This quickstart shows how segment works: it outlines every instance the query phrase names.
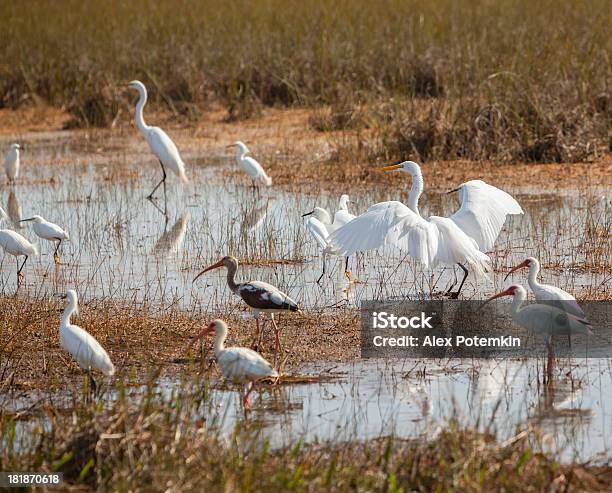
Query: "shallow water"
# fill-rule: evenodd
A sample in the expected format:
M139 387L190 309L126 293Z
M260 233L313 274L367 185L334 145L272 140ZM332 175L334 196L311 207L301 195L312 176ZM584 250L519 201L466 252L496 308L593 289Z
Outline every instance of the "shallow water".
M329 272L320 285L315 282L321 272L321 260L317 246L305 230L301 215L319 204L334 211L339 197L316 192L286 192L273 189L252 190L246 181L223 173L233 165L231 157L198 160L190 169L191 184L184 186L171 179L168 184L167 219L157 208L165 209L160 188L156 205L144 199L158 178L159 170L153 163L106 163L69 144L46 143L36 148L38 159L67 160L74 164L25 167L19 185L0 190L0 202L10 216L14 227L31 240L37 240L30 227L17 221L37 213L67 229L72 239L61 247L61 266L55 267L52 260L53 245L38 240L42 253L38 258L29 260L25 270L26 282L22 289L41 296L60 294L75 287L82 298L108 297L158 305L175 304L204 311L233 309L241 305L226 287L224 270L210 272L193 285L192 280L198 271L229 253L254 264L241 266L237 279L260 279L277 285L306 308L321 308L346 303L357 307L361 300L406 296L418 297L447 290L454 275L452 268L425 270L400 251L391 247L352 258L350 268L357 282L348 282L342 271L342 260L332 257L328 262ZM610 223L610 198L598 190L540 194L528 189L514 192L527 214L509 219L491 256L494 267L507 267L533 254L544 264L544 279L571 292L609 289L609 272L602 268L612 249L607 233ZM403 189L341 190L351 194L351 212L359 213L378 200L405 199L410 180ZM484 298L503 285L503 272L491 275L488 280L468 277L463 293L468 298ZM430 193L422 197L422 214L450 214L457 206L456 196ZM15 258L1 255L0 293L11 294L16 290ZM521 273L513 279L526 282Z
M167 218L145 197L156 182L160 170L152 163L133 162L107 163L100 157L89 157L93 147L81 148L52 136L33 149L38 159L70 161L60 166L24 167L22 179L15 188L0 188L0 201L21 233L33 241L34 235L29 226L19 228L18 220L38 213L68 229L72 240L62 246L60 267L53 264L51 244L39 242L42 255L28 261L22 291L39 297L61 294L74 287L83 299L108 298L164 307L172 304L200 312L237 312L244 306L227 288L224 270L210 272L193 285L191 280L202 269L227 253L259 265L242 265L237 279L260 279L279 286L307 309L359 304L364 300L407 296L420 297L447 290L453 276L452 269L426 271L393 247L352 258L350 269L358 282L349 283L342 273L341 259L330 260L330 275L317 284L322 267L318 249L303 227L301 215L319 204L333 211L341 193L351 193L351 212L360 213L377 200L405 200L409 183L402 189L342 190L333 195L310 190L295 193L272 189L253 190L246 181L224 174L232 158L198 158L190 169L191 185L180 185L172 178L168 185ZM536 361L448 361L442 368L432 360L360 361L350 364L309 365L301 373L333 372L340 378L330 382L269 387L256 400L253 418L262 424L262 434L276 446L294 443L297 438L309 442L365 438L391 434L403 437L431 436L451 415L465 424L493 431L503 440L535 421L548 433L541 447L560 451L564 460L606 459L612 416L607 396L612 395L612 373L609 359L579 360L568 378L559 370L552 390L539 385ZM497 271L487 281L468 278L463 296L480 299L503 287L506 268L533 254L543 262L543 279L574 293L610 291L610 198L607 191L596 189L541 193L540 189L511 190L526 211L524 216L509 219L490 258ZM205 417L230 432L241 413L238 393L215 389L211 394L213 413ZM453 195L429 193L421 198L422 215L447 215L458 206ZM13 294L16 289L14 257L0 255L0 293ZM176 382L161 382L160 392L171 392ZM525 284L524 273L513 278ZM425 377L416 376L425 367Z
M502 441L511 438L531 424L538 425L544 434L530 434L534 448L557 454L562 461L582 460L609 461L612 457L609 449L612 425L612 412L608 397L612 391L612 361L604 359L572 361L570 377L565 375L570 368L568 359L560 363L564 366L556 371L552 386L541 385L542 370L535 361L495 360L466 361L450 360L442 362L409 359L405 360L373 360L342 364L316 364L304 368L304 372L337 375L339 380L312 384L286 385L266 388L260 395L255 393L252 419L262 425L262 438L268 439L272 447L291 446L298 439L306 443L334 442L394 435L403 438L432 437L451 418L457 419L459 423L493 433ZM241 415L239 392L217 391L212 396L214 408L221 417L219 424L230 434Z

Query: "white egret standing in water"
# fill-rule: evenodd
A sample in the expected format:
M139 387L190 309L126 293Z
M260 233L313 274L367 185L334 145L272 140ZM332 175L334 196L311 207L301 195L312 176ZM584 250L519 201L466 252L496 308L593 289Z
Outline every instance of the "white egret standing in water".
M5 252L15 256L17 263L17 285L19 286L23 276L22 271L27 261L30 256L36 256L38 253L37 247L17 232L7 229L0 229L0 245L4 250ZM7 214L0 207L0 223L8 218ZM19 265L19 256L25 256L23 263Z
M243 401L246 410L250 410L250 394L259 380L266 378L278 378L279 374L272 365L258 353L249 348L239 347L226 348L224 344L228 331L227 324L221 320L216 320L211 323L201 332L196 337L191 344L207 335L214 334L214 350L217 361L225 378L235 383L242 384L246 384L243 396Z
M272 180L267 174L261 165L253 158L248 155L250 152L246 145L242 141L237 141L226 148L236 147L236 163L250 176L254 183L257 182L264 184L266 186L271 186Z
M5 159L5 171L8 179L11 184L18 178L20 166L20 150L21 148L19 144L13 143L6 154Z
M347 256L359 251L375 249L387 244L394 244L427 267L433 268L440 264L451 265L457 264L465 273L457 292L451 293L452 298L458 297L468 275L468 269L462 264L466 263L477 275L483 276L489 269L489 258L484 252L491 249L503 226L507 215L524 213L519 204L507 193L480 180L471 180L452 190L460 192L461 208L450 217L430 216L427 220L419 214L418 201L423 191L423 179L420 166L412 161L407 161L400 164L383 167L384 171L399 170L409 173L413 179L407 206L397 201L384 202L373 205L363 214L357 217L330 235L329 242L333 249Z
M59 264L60 259L58 253L62 241L69 240L69 234L59 226L46 220L39 215L35 215L30 218L21 220L21 222L35 222L33 227L35 234L40 238L57 244L53 255L55 264Z
M76 290L68 290L64 297L69 301L62 315L60 327L60 346L71 355L81 368L85 370L90 381L90 389L95 395L97 386L91 371L96 370L107 376L112 376L115 372L115 368L108 354L95 338L79 326L71 324L71 317L74 313L78 313L78 302Z
M160 128L148 126L145 122L143 115L143 109L147 101L147 92L146 88L142 82L135 80L129 83L129 88L136 89L139 93L139 99L136 106L135 119L138 128L147 141L151 150L159 161L162 171L162 178L147 198L152 200L155 192L163 184L164 196L164 201L166 198L166 181L168 169L178 175L183 182L187 183L188 181L185 171L185 166L183 161L176 146L169 136Z

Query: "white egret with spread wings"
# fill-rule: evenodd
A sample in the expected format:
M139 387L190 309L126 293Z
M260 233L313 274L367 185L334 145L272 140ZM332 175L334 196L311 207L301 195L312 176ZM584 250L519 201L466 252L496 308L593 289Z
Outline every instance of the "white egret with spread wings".
M330 246L340 254L348 256L358 251L373 250L388 244L396 245L427 267L433 268L440 264L449 265L458 264L465 274L457 292L451 294L451 298L457 298L468 275L468 268L481 277L490 269L488 256L484 253L491 249L499 234L508 215L524 213L519 204L507 193L480 180L469 181L452 190L460 192L461 207L450 217L431 216L425 220L419 213L418 202L423 190L423 179L420 166L411 160L400 164L383 167L385 171L399 170L411 174L412 182L407 205L397 201L384 202L373 205L364 213L330 235L329 240Z

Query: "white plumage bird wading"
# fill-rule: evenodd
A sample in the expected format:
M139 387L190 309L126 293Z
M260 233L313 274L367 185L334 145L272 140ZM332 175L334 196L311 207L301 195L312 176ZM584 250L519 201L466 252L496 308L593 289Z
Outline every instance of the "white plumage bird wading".
M248 155L250 152L246 145L240 141L236 141L236 142L226 147L229 148L236 147L236 162L250 177L253 181L254 184L258 182L266 186L272 186L272 181L258 161Z
M358 251L372 250L387 244L396 245L428 268L435 268L438 264L451 265L458 264L465 274L457 292L451 293L451 297L457 298L469 273L464 263L479 276L484 276L489 269L489 257L483 252L490 250L501 230L508 214L523 214L521 207L509 194L480 180L468 181L450 192L460 191L461 208L450 217L430 216L427 220L419 214L418 201L423 191L423 179L420 166L412 161L407 161L400 164L383 167L385 171L400 170L411 174L412 182L407 205L397 201L384 202L373 205L364 213L330 235L329 242L332 248L347 257Z
M349 195L343 194L340 199L338 209L335 213L333 223L330 215L326 209L320 207L316 207L311 212L303 214L302 217L307 217L304 225L320 247L322 258L322 272L317 281L318 284L326 272L326 259L327 255L335 255L336 253L329 243L329 235L352 220L356 217L348 211ZM350 278L350 274L348 270L348 255L345 261L345 275Z
M53 255L55 263L58 264L60 260L58 252L62 242L69 239L69 234L59 226L46 220L39 215L35 215L30 218L21 220L20 222L35 222L33 227L35 234L40 238L57 244Z
M5 252L15 256L17 263L17 285L20 285L22 277L22 271L29 257L38 255L38 251L36 246L28 241L25 237L14 231L7 229L0 229L0 245L4 250ZM4 210L0 207L0 223L7 219L8 217ZM19 256L25 256L23 263L19 265Z
M19 178L19 152L22 148L17 144L11 144L7 153L4 159L4 170L8 179L10 183L12 183Z
M515 323L525 328L546 341L548 348L548 364L549 372L552 368L553 357L552 338L556 335L566 335L579 334L592 335L589 323L555 306L548 304L531 304L524 307L522 305L527 297L526 290L520 285L512 285L507 289L490 297L482 306L493 300L506 296L512 296L511 316Z
M80 327L71 323L71 317L74 313L78 313L78 300L76 291L68 290L65 297L68 303L62 315L60 327L60 346L71 355L78 364L87 374L90 381L90 389L95 395L97 386L92 374L92 370L96 370L107 376L112 376L115 372L115 368L108 354L95 338L86 331Z
M171 170L186 184L188 181L185 171L185 165L174 142L171 139L161 128L148 126L145 122L143 115L143 109L147 101L147 91L145 85L141 82L136 80L129 83L129 88L136 89L139 93L139 99L136 106L135 119L138 128L147 141L152 152L159 161L162 169L162 178L147 198L152 199L159 186L163 184L164 194L164 200L166 197L166 186L167 170Z
M228 333L228 328L226 323L221 320L216 320L211 323L201 332L197 335L192 344L206 335L214 334L214 350L217 361L225 378L235 383L246 385L243 400L246 409L250 410L250 395L257 381L266 378L278 378L279 375L272 365L258 353L248 348L238 347L226 348L224 344Z
M537 301L547 301L551 304L580 319L585 323L590 325L584 312L578 303L574 296L560 288L550 285L541 283L537 280L540 269L540 263L535 257L528 257L526 260L512 268L504 278L505 280L513 273L523 268L528 268L528 283ZM571 343L571 334L568 334L570 345Z
M10 147L6 154L5 159L5 171L8 179L11 184L17 179L19 175L20 163L20 145L16 143L12 143Z

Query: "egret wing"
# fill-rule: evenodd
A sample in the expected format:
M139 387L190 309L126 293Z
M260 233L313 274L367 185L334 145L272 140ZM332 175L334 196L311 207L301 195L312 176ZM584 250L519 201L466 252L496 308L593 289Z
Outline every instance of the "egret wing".
M179 175L184 182L187 182L184 163L175 144L169 136L159 127L151 127L148 131L148 142L153 153L155 154L165 167L169 168L178 175Z
M334 231L348 223L357 217L346 210L339 210L335 213L333 223L330 228L330 233Z
M472 180L461 185L460 190L461 207L450 217L464 232L476 241L480 250L485 252L491 250L504 224L507 215L518 214L523 214L523 210L515 199L507 193L480 180Z
M95 369L109 376L115 374L115 368L108 354L95 338L86 331L80 327L75 325L70 325L61 329L61 346L70 353L82 368L87 369Z
M264 183L269 186L272 181L258 161L251 157L247 156L240 160L240 164L250 177L254 180L258 180Z
M358 251L372 250L388 244L396 245L424 264L429 265L437 249L437 231L429 223L402 203L394 200L373 205L365 213L358 216L330 235L329 242L333 249L341 255L349 256Z

